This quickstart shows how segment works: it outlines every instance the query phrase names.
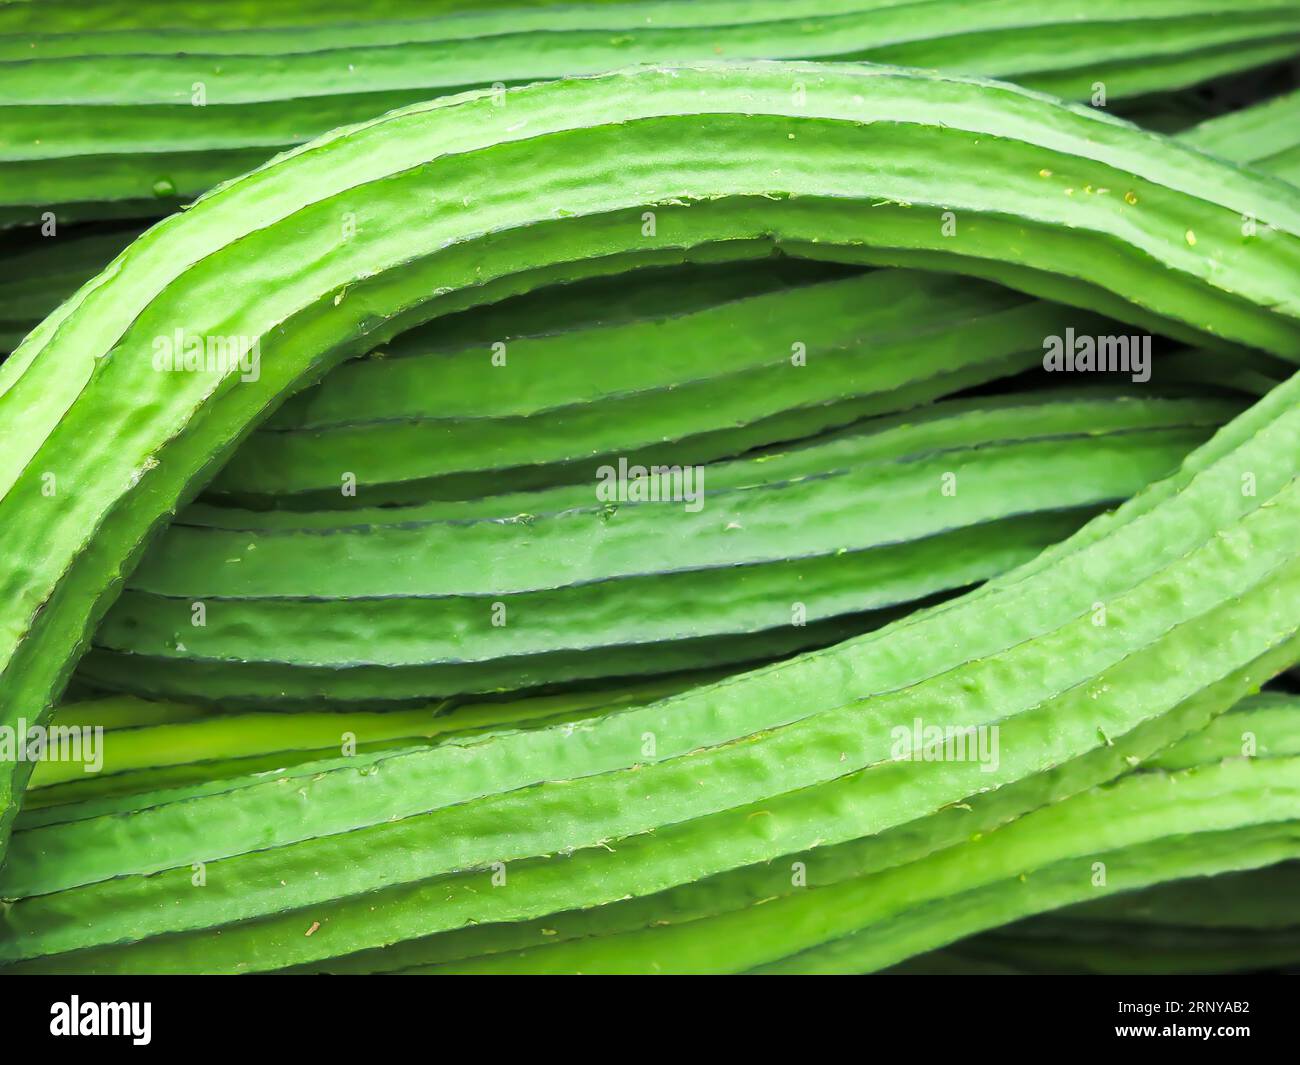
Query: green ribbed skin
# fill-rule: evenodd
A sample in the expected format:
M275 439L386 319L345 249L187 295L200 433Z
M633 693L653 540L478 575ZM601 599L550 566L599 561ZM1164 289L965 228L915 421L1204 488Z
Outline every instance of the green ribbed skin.
M328 971L424 970L430 957L464 957L467 948L488 946L489 935L552 945L520 954L496 953L440 966L432 971L673 971L730 969L752 957L827 936L827 928L870 914L877 942L872 956L902 957L989 924L988 901L1002 904L1004 920L1071 901L1166 879L1257 865L1296 853L1294 790L1300 783L1294 756L1270 760L1267 772L1230 760L1171 775L1145 773L1023 819L984 838L978 831L979 815L954 809L949 814L967 818L967 830L932 857L906 865L922 831L885 854L873 875L855 874L841 847L794 856L807 863L809 887L790 888L788 862L755 874L770 890L743 911L699 921L647 898L646 932L620 936L594 925L627 904L509 927L475 929L327 963ZM37 970L168 969L186 964L191 936L120 950L110 949L34 965ZM222 955L226 937L238 936L245 951L275 931L274 924L255 923L198 941ZM951 895L946 926L933 922L935 905L915 901ZM367 921L387 913L390 893L367 897ZM716 907L722 897L705 882L694 888L695 902ZM1092 860L1106 860L1111 878L1101 890L1092 884ZM329 926L334 908L316 907L282 923L301 923L309 913ZM1181 819L1169 803L1171 794L1182 794L1189 815ZM819 956L815 952L785 964L806 967ZM963 901L969 896L985 907L972 913ZM977 864L965 852L973 847L981 853ZM846 947L836 940L832 950L843 955ZM1261 787L1266 801L1252 801ZM969 890L984 881L989 889Z
M876 70L762 65L649 71L540 86L510 95L509 122L528 121L525 153L488 96L419 108L337 136L231 184L152 232L42 327L0 370L1 708L4 722L51 703L86 636L150 531L179 506L286 392L422 319L510 292L599 272L602 258L645 246L640 215L653 204L663 253L706 244L784 249L836 261L944 265L1145 324L1153 320L1297 359L1294 211L1286 189L1101 117L1002 86ZM570 728L545 728L326 768L309 777L259 782L79 827L81 843L0 872L43 892L5 909L3 957L31 962L82 948L109 952L89 967L260 969L319 960L478 923L515 922L666 890L814 847L872 838L988 793L998 820L1102 781L1198 725L1296 658L1300 426L1294 379L1228 424L1166 480L980 590L832 648ZM1007 734L1001 768L888 761L889 725L925 713L958 722L1001 723ZM264 337L262 377L247 384L213 374L157 375L147 361L153 335L183 321L189 330ZM1269 241L1243 241L1237 219L1247 203L1282 227ZM358 216L357 238L338 244L336 195ZM186 890L198 842L210 860L206 891ZM494 861L512 862L509 889L485 892L485 873ZM41 471L54 468L75 491L41 495ZM948 819L911 846L925 852L957 830ZM939 207L957 211L957 235L942 235ZM795 77L809 88L795 115L789 89ZM312 910L327 918L306 937Z
M495 305L476 308L438 320L436 347L489 346L495 340L629 322L645 317L683 315L721 303L842 276L854 270L831 264L777 257L746 262L712 263L676 263L672 266L637 268L638 257L628 256L626 272L524 294ZM14 239L17 247L6 260L13 265L12 275L0 280L0 310L20 316L7 323L23 337L50 311L103 268L143 231L136 225L103 226L93 223L57 229L53 236L38 238L20 230ZM398 339L393 346L399 350L430 333L427 328Z
M678 967L735 968L748 963L730 957L709 961L707 944L717 929L710 919L747 926L756 938L742 950L759 949L770 958L791 947L790 941L764 942L763 908L782 898L775 921L787 904L800 907L791 877L795 860L802 863L812 887L833 885L888 870L944 848L957 847L997 828L1023 812L1075 794L1099 780L1131 769L1141 758L1133 753L1133 740L1147 749L1192 723L1203 726L1207 717L1250 686L1252 676L1297 653L1296 640L1190 701L1161 723L1161 727L1130 738L1119 749L1102 750L1065 769L1030 777L996 793L953 805L935 814L877 835L789 856L765 866L739 870L640 899L617 902L592 911L557 914L528 922L475 927L367 951L316 966L338 972L388 971L485 957L483 964L510 966L514 960L501 957L519 949L571 941L564 949L569 964L581 965L595 950L608 962L638 971L676 971ZM607 945L590 937L619 937ZM534 964L525 949L523 965ZM765 817L778 812L769 806Z
M343 525L327 536L319 530L254 534L176 527L150 556L95 636L99 651L82 668L87 680L146 693L203 698L219 663L227 663L221 696L264 700L434 696L692 665L673 656L658 664L652 647L697 643L718 662L761 658L738 641L725 653L715 639L890 607L986 579L1029 558L1079 526L1094 507L1120 501L1167 471L1238 408L1222 401L1019 397L963 401L796 449L705 469L705 495L698 513L676 503L587 506L487 520L422 521L403 511L389 525ZM203 627L191 624L195 601L207 604ZM367 683L349 681L345 674L360 667ZM356 635L370 634L359 656ZM564 653L566 666L547 662Z
M1179 135L1183 142L1219 157L1245 163L1293 185L1300 184L1300 89L1203 122Z
M538 463L548 445L580 447L573 434L583 426L564 404L629 399L644 418L652 396L635 388L650 375L642 370L630 382L609 365L625 345L639 360L664 345L687 343L696 357L714 355L718 347L761 342L769 353L787 350L773 339L817 336L823 313L843 299L879 307L884 321L934 323L951 310L1010 311L1006 293L903 272L884 272L740 300L734 309L692 302L700 310L674 321L638 321L669 308L655 305L653 291L638 316L620 328L551 335L552 323L518 315L473 315L471 329L447 336L444 323L400 337L385 355L340 369L317 388L291 401L269 428L290 432L257 436L223 472L217 483L235 494L284 496L316 486L315 502L327 506L348 504L328 479L360 454L382 463L371 479L411 475L411 461L421 473L440 473L450 447L481 455L484 444L474 439L474 417L501 412L501 387L507 385L528 407L514 406L491 426L491 446L499 448L502 433L527 434L515 461ZM1184 142L1223 157L1285 174L1285 159L1300 130L1299 92L1207 122L1181 135ZM1161 381L1210 382L1259 395L1281 379L1274 366L1244 369L1207 350L1160 368ZM1018 325L1031 342L1074 323L1078 332L1102 326L1051 320L1053 311L1021 305L997 319L1006 331L984 354L1015 347ZM738 438L722 433L664 455L665 461L696 461L713 455L700 447L750 446L763 441L763 425ZM511 350L529 361L523 374L494 373L487 358L493 342L535 337L534 342ZM692 388L700 374L698 369L670 374L676 408L698 397L701 417L713 411L713 393ZM767 435L814 431L830 418L871 411L854 405L792 428L788 418L768 421ZM855 302L854 339L865 346L879 340L863 335L869 321ZM616 402L609 413L587 410L582 416L627 427ZM469 495L501 487L452 477L449 482ZM543 420L548 384L565 419ZM466 394L473 402L447 421L449 400ZM542 305L577 315L561 293ZM908 350L909 361L921 356L914 324ZM900 404L914 397L894 379L892 386ZM681 284L690 300L702 286L690 277ZM961 366L962 353L945 352L947 368ZM977 381L970 372L950 382L962 388ZM977 319L957 326L971 340ZM366 488L370 502L385 503L385 495ZM749 321L759 326L753 341L742 330ZM592 295L603 306L614 294L603 290ZM817 360L809 377L828 369L826 360ZM513 470L512 476L541 479L532 471ZM581 473L572 479L590 479L596 460ZM784 374L776 388L790 388L790 374ZM449 359L421 355L427 348ZM919 316L913 298L926 306ZM385 460L397 467L385 475ZM719 378L725 388L739 382ZM716 337L724 328L731 340Z
M1171 880L1262 868L1300 855L1300 825L1295 821L1296 789L1300 787L1300 762L1293 756L1243 761L1226 748L1222 761L1172 773L1139 773L1100 790L1037 812L970 846L899 871L900 885L875 884L882 895L922 876L966 882L959 887L951 882L915 895L915 902L845 937L762 968L767 973L869 971L966 934L1082 899L1097 898ZM1257 965L1294 956L1294 943L1277 957L1260 956ZM1095 883L1097 862L1105 865L1106 884ZM1156 959L1136 959L1135 971L1146 971L1142 964Z
M1075 331L1113 335L1121 326L984 285L910 271L877 271L721 303L682 316L642 318L623 324L524 338L505 344L505 366L493 362L492 345L439 351L436 327L401 338L395 348L340 369L279 413L266 430L251 438L213 484L213 492L270 499L311 493L326 506L391 503L394 485L459 477L454 491L425 488L429 496L473 498L545 482L537 467L554 466L554 483L593 482L598 468L621 457L642 465L702 463L821 429L1040 363L1043 337ZM345 497L339 489L349 471L357 481L355 495Z
M122 956L76 956L73 967L211 967L258 968L261 948L275 967L456 927L462 906L480 923L552 912L702 878L721 863L744 865L812 845L862 839L839 864L886 867L1111 777L1207 720L1297 657L1294 562L1272 579L1278 551L1292 550L1295 484L1262 507L1229 490L1244 462L1289 452L1276 446L1300 432L1291 398L1295 382L1280 389L1192 456L1181 472L1011 575L949 605L911 617L877 635L657 704L587 723L583 728L495 738L467 751L455 769L436 767L454 748L392 757L362 772L347 766L283 786L255 783L220 796L157 807L118 824L85 822L35 870L7 867L7 877L27 876L29 889L65 882L68 891L20 902L7 913L14 950L71 950L83 934L68 917L83 905L115 916L91 935L128 938L252 916L259 897L284 917L225 927L221 936L139 943ZM994 774L967 763L890 762L888 726L922 712L961 724L948 713L982 703L1003 728L1003 762ZM842 656L880 649L870 720L857 708L816 713L817 676ZM590 844L567 859L512 863L508 889L482 894L487 863L578 846L572 830L587 819L600 822L600 841L623 836L617 848ZM589 761L607 739L642 744L647 726L657 738L657 757L624 776L624 786ZM210 890L186 893L169 875L122 876L123 863L142 857L141 873L165 866L171 838L177 877L188 877L198 823L222 828L203 832ZM550 783L482 803L466 801L496 769L500 765ZM581 737L587 778L568 779L545 765L548 740L573 753L574 736ZM798 715L781 699L760 707L743 695L750 682L791 684L802 696ZM434 872L434 852L451 850L463 871L398 888L402 879ZM1170 629L1149 607L1176 591L1185 622ZM446 790L446 817L411 817L433 786ZM1025 631L1082 609L1076 622L1025 644ZM340 881L352 881L367 918L348 920ZM742 717L762 717L768 730L728 744ZM73 888L94 871L96 849L118 876ZM258 849L223 861L214 856L241 847L238 836L252 830ZM1094 595L1109 603L1111 621L1098 628L1089 616ZM954 653L974 657L952 673L930 674ZM363 806L386 822L362 831L356 821ZM755 899L768 897L773 871L763 866ZM326 934L303 938L301 923L310 914ZM965 633L959 649L936 636L949 627ZM359 879L390 885L383 896L364 891ZM353 830L322 836L335 816ZM1005 781L1015 785L973 798L973 791ZM706 721L720 746L701 749ZM296 812L274 815L275 792ZM829 771L819 786L809 775L820 761ZM670 821L645 836L645 817ZM1074 580L1079 566L1092 577L1084 590ZM935 823L925 818L965 796ZM687 808L719 812L690 821ZM1091 754L1062 762L1063 748ZM264 865L267 894L253 890ZM770 713L780 708L789 723L779 728ZM687 714L690 739L677 740ZM982 619L975 634L963 613ZM706 776L705 790L685 786Z
M405 353L426 344L432 349L489 348L494 342L600 324L618 324L657 314L680 314L730 299L739 299L822 278L812 263L760 262L692 272L684 269L637 270L629 276L565 286L538 299L525 295L498 308L483 308L441 321L435 334L417 330L392 346ZM56 306L140 234L138 226L104 232L85 226L58 230L47 249L40 240L9 254L10 274L0 282L0 353L11 350ZM1273 99L1205 122L1180 134L1185 142L1226 159L1247 163L1293 182L1300 180L1300 147L1297 143L1299 93ZM1206 380L1201 366L1194 380Z
M512 966L516 959L504 956L517 949L572 940L560 956L549 950L538 953L545 969L548 957L577 968L596 955L637 971L676 970L682 966L733 969L743 963L724 957L709 963L707 944L719 929L710 921L721 916L724 933L728 922L749 928L759 944L766 935L763 908L779 900L773 924L779 926L785 906L801 907L791 880L793 861L803 862L809 887L824 887L879 873L945 847L958 849L1008 821L1020 810L1047 804L1088 786L1081 781L1116 770L1095 757L1090 766L1079 766L1069 773L1050 773L1017 783L1002 793L953 806L933 816L874 837L790 856L761 869L741 870L639 900L615 903L593 912L560 914L521 924L476 927L336 959L317 967L339 972L369 972L458 963L476 957L471 966ZM1249 679L1245 673L1203 694L1179 712L1183 725L1233 697ZM1272 722L1260 732L1277 738L1294 734L1294 721L1282 729ZM1111 752L1109 758L1127 772L1139 759ZM758 948L773 957L781 948L768 941ZM527 950L518 959L526 968L535 965ZM1274 661L1296 655L1296 642ZM608 945L593 937L617 936Z
M1292 172L1293 158L1300 146L1300 89L1269 100L1203 122L1179 135L1183 142L1220 157L1237 160L1276 173L1282 170Z
M369 663L334 668L273 661L235 662L184 657L163 658L93 649L86 654L80 675L105 690L142 692L153 698L187 694L200 702L287 712L324 703L336 710L371 704L387 707L416 706L443 693L496 695L527 689L566 688L591 681L706 669L720 664L753 666L835 643L888 624L914 604L842 614L797 626L788 624L737 635L716 635L555 651L502 658L394 666ZM955 581L960 587L978 580L978 574L1000 571L1069 533L1081 518L1047 519L1007 528L994 525L974 536L937 539L912 558L921 563L952 552L955 562L946 561L940 581Z
M115 0L80 0L76 3L38 4L19 0L0 8L0 33L73 35L91 31L110 31L122 35L134 30L151 31L162 25L205 32L207 38L221 38L205 31L256 30L265 28L308 27L337 23L356 12L354 6L341 0L230 0L219 5L161 0L145 0L128 6ZM479 0L377 0L367 8L379 21L409 20L421 15L462 13L481 7ZM569 0L512 0L511 6L520 9L568 5ZM589 7L624 0L584 0ZM105 44L117 39L126 44L134 40L128 36L105 38Z
M443 973L686 972L737 971L723 959L732 954L754 958L800 941L810 942L861 922L861 930L754 970L769 974L869 972L972 928L992 926L1075 899L1187 875L1208 875L1294 857L1300 847L1300 828L1278 800L1294 802L1300 765L1292 761L1254 771L1222 767L1207 768L1200 779L1190 772L1142 789L1128 779L1113 786L1116 793L1094 801L1092 792L1042 810L975 843L958 846L924 860L841 885L810 888L759 918L758 907L732 918L716 918L655 943L656 929L620 943L614 938L539 949L528 953L406 968L402 972ZM1072 818L1083 813L1131 818L1128 834L1089 832ZM1167 807L1184 793L1190 810L1181 824L1171 819ZM1095 861L1106 864L1109 883L1100 890L1089 880ZM1251 788L1276 789L1266 801L1257 802ZM986 887L965 886L998 876L1004 878ZM739 942L746 934L761 943L756 949ZM1280 957L1295 957L1294 940ZM1268 964L1267 952L1255 964Z
M639 3L515 4L486 11L390 7L366 11L366 21L329 7L252 27L236 13L226 33L211 32L221 21L172 4L146 24L123 3L37 20L13 4L0 25L0 164L6 175L0 220L34 223L42 210L55 209L62 219L154 215L323 131L427 98L471 88L593 73L641 62L691 62L718 59L856 59L1007 78L1066 97L1087 100L1104 84L1108 99L1172 89L1295 54L1300 48L1300 10L1283 0L1248 0L1227 20L1209 0L1051 0L1031 6L999 0L971 3L954 0L663 0Z
M760 262L692 271L684 268L634 271L630 276L566 286L537 298L526 296L508 301L500 308L484 308L441 320L429 348L486 347L494 342L600 324L615 324L657 314L679 314L726 300L761 294L781 287L822 279L809 262ZM140 230L135 226L105 234L85 226L58 230L48 250L38 241L10 254L11 272L0 283L0 352L12 350L41 318L114 257ZM1299 93L1267 101L1205 122L1180 134L1185 142L1226 159L1247 163L1294 183L1300 179L1300 151L1297 114ZM402 349L425 334L418 331L394 345ZM127 14L119 7L110 13Z
M170 802L185 794L198 794L227 778L269 772L339 756L346 743L362 754L418 744L432 745L518 729L567 724L623 706L640 705L716 679L727 672L713 669L615 687L544 696L475 702L444 701L409 710L301 711L289 715L260 712L218 712L186 704L153 702L126 696L115 696L67 705L55 713L56 725L105 728L110 734L102 749L103 768L88 775L76 762L40 762L36 767L16 823L18 830L113 811L126 811L158 801L157 793Z

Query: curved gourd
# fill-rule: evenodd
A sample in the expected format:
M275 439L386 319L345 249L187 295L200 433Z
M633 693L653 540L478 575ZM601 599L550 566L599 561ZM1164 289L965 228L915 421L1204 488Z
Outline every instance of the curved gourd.
M606 257L652 248L668 259L702 245L783 250L842 261L939 265L1126 318L1256 346L1298 360L1296 207L1287 189L1114 121L1007 86L874 68L762 64L639 71L520 89L499 109L489 94L426 104L326 138L227 185L148 233L36 331L0 370L0 721L51 705L88 635L147 540L289 391L412 324L513 291L600 273ZM351 768L310 783L340 798L313 804L322 836L251 852L239 837L224 841L233 862L321 861L338 876L382 874L386 881L470 874L482 862L576 849L674 824L687 827L786 795L795 810L773 833L708 834L724 846L675 850L605 886L634 896L808 846L828 823L845 840L917 819L988 785L1008 784L1105 747L1097 732L1126 737L1283 644L1295 632L1297 419L1291 382L1274 391L1131 504L980 591L857 640L586 726L578 745L554 729L484 741L471 772L427 771L454 748L405 755L362 779ZM826 823L801 804L837 800L817 789L879 766L884 732L859 727L867 703L881 721L943 704L965 720L1014 720L1018 743L998 775L893 771ZM284 895L210 893L131 920L138 936L317 904L368 887L323 879ZM157 372L153 339L179 327L192 334L260 337L262 374ZM491 920L473 907L566 907L597 900L577 881L548 901L544 892L419 910L421 921ZM36 947L42 907L22 904L5 913L16 954L74 948L76 921ZM412 815L394 823L387 789L405 763L428 785L407 791ZM375 846L381 836L407 866L349 861L347 846ZM1268 242L1243 238L1238 217L1248 209L1279 227ZM1121 680L1123 695L1094 713L1085 686ZM366 790L385 822L359 832L356 786ZM84 891L140 891L141 878L117 877ZM1099 628L1089 619L1096 601L1109 602L1115 622ZM5 824L22 776L6 766ZM657 755L645 766L642 739L652 713ZM480 820L514 831L508 840L475 833ZM327 934L304 941L311 952L337 949ZM168 880L151 876L141 900Z
M245 11L203 16L186 5L169 5L149 20L119 4L96 4L87 12L60 10L33 20L27 4L9 4L0 23L0 166L8 179L0 196L0 221L31 223L52 207L60 219L156 215L261 162L271 153L341 125L440 94L611 70L635 63L686 63L718 59L867 60L1011 79L1068 98L1121 97L1167 90L1293 55L1300 46L1300 11L1282 0L1250 0L1237 5L1230 19L1210 0L1046 0L1031 7L999 0L974 4L955 0L793 0L653 0L633 3L512 4L486 11L383 5L358 16L329 6L304 12L263 12L252 27Z

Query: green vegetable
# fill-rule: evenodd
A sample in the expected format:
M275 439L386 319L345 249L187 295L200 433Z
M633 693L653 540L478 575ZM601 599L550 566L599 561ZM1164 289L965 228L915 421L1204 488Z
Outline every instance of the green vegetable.
M684 268L636 271L628 275L546 291L542 298L525 295L498 308L490 307L439 320L436 344L442 347L490 346L495 341L600 323L612 324L660 313L679 313L819 278L811 263L785 262L774 264L761 262L692 271ZM61 227L50 237L32 238L6 256L12 268L8 279L0 280L0 334L9 338L0 342L0 351L11 350L48 312L102 267L141 231L135 226L104 231L97 226ZM1185 142L1226 159L1249 163L1294 183L1300 177L1300 123L1297 119L1299 92L1277 97L1204 122L1179 134ZM123 37L104 35L98 39L105 44ZM121 16L129 12L114 5L112 15ZM178 18L176 5L169 5L171 17ZM47 48L57 39L49 38L44 43Z
M184 704L152 702L123 695L71 704L56 712L53 723L67 727L101 727L107 729L101 771L87 776L79 763L47 761L37 764L16 823L18 829L86 817L89 811L132 810L139 793L165 790L170 801L182 796L178 788L202 788L214 781L335 757L348 748L364 753L423 743L459 742L470 736L577 721L625 705L640 705L726 674L709 670L591 691L457 704L453 699L405 711L301 711L290 715L261 712L218 712Z
M1293 180L1300 171L1300 89L1266 101L1205 121L1179 136L1184 143L1224 158L1236 160L1273 173L1286 180Z
M646 503L603 508L588 486L589 505L487 520L425 520L405 507L383 524L340 524L329 536L320 529L235 532L175 527L152 552L100 629L81 674L93 683L170 696L292 700L407 699L760 658L737 639L726 652L716 640L896 605L974 583L1026 560L1077 527L1099 505L1120 501L1169 470L1236 407L1222 401L1063 397L1051 399L1020 396L946 403L787 451L702 469L698 504ZM681 660L686 646L698 646L701 661ZM202 626L193 625L195 602L205 603Z
M214 483L213 491L244 498L305 494L324 507L393 502L404 485L433 478L454 488L421 485L421 497L469 498L552 483L594 482L598 468L624 458L631 464L698 464L893 409L1040 363L1043 336L1063 335L1068 325L1088 334L1114 334L1124 327L963 279L905 271L876 271L713 305L680 316L640 318L631 322L446 350L439 345L438 323L404 336L381 354L340 368L316 388L295 398L238 452ZM355 497L340 492L348 471L358 480Z
M1295 301L1296 211L1287 188L1104 118L1001 85L866 68L761 64L643 71L521 89L496 111L490 94L416 108L326 139L225 187L151 232L43 325L0 370L0 542L7 560L0 606L0 722L47 707L149 533L186 501L278 400L340 360L425 319L530 288L703 247L725 257L784 251L837 261L944 266L1188 337L1252 344L1292 362L1300 357ZM989 836L1034 847L1101 799L1004 821L1102 782L1196 728L1298 657L1300 384L1294 377L1224 427L1168 478L982 589L836 646L653 703L566 725L314 766L112 816L32 827L3 868L3 958L38 968L258 970L307 963L472 926L474 933L587 907L598 924L616 903L737 874L736 898L757 885L742 872L809 849L843 847L844 865L880 869L949 847L965 828L953 803L968 805ZM1284 851L1295 769L1281 759L1178 779L1206 835L1241 827L1232 861L1245 865ZM826 889L846 904L796 920L754 937L748 907L724 913L730 964L755 966L856 932L894 896L848 879ZM154 373L151 338L180 324L189 332L262 338L261 376ZM950 723L1004 730L999 765L892 761L891 727L938 714ZM1169 825L1156 814L1090 843L1123 855ZM1244 238L1239 216L1249 208L1278 226L1267 241ZM1146 775L1125 794L1167 803L1168 790ZM347 207L358 229L340 244L329 224ZM796 899L759 914L765 926L810 904ZM493 863L509 863L508 887L488 890ZM206 862L207 889L190 891L194 861ZM685 968L701 947L682 934ZM1171 850L1151 866L1185 869ZM617 953L605 960L623 967L646 957ZM49 470L65 491L40 491Z
M1037 912L1075 900L1100 897L1171 879L1265 866L1300 854L1300 826L1294 821L1300 766L1294 756L1252 761L1232 758L1233 748L1224 748L1221 762L1170 773L1136 774L1106 788L1036 812L981 841L899 873L901 883L916 883L921 877L943 878L946 872L967 884L983 881L988 885L958 892L947 883L948 897L932 904L924 901L935 889L921 889L912 905L881 922L821 948L766 967L767 972L807 972L870 968L926 943L939 943L1020 914ZM896 886L876 882L877 891L888 894ZM1105 883L1098 882L1098 862L1104 867Z
M1089 100L1104 86L1106 100L1175 88L1293 55L1300 49L1300 12L1282 0L1243 0L1228 18L1209 0L1050 0L1037 4L831 0L664 0L631 4L508 5L483 12L403 6L367 10L366 21L332 8L250 23L248 16L198 16L186 5L169 5L149 22L112 4L39 18L12 4L0 36L1 166L6 176L0 218L30 223L51 208L62 218L154 216L287 148L324 131L424 99L466 89L606 71L630 64L750 59L867 60L1007 78L1066 97Z
M128 821L92 824L39 871L43 893L9 908L12 947L25 956L170 931L283 912L283 917L225 928L218 946L238 969L310 960L475 922L524 918L653 891L812 846L870 836L915 821L963 799L997 822L1112 775L1195 727L1296 658L1295 489L1262 488L1269 505L1230 490L1243 463L1270 479L1300 452L1283 442L1300 434L1292 382L1277 390L1190 458L1183 470L1007 578L855 642L572 729L549 729L491 739L461 752L449 747L391 757L362 773L353 765L284 784L250 784L227 794L148 808ZM991 774L975 764L890 762L890 726L943 706L950 724L976 724L982 707L1002 728L1004 759ZM239 892L178 891L177 877L190 875L198 823L219 827L201 834L209 873ZM572 857L517 864L506 890L482 893L488 864L573 850ZM835 711L849 655L854 677L870 674L875 695ZM102 847L107 879L51 896L48 888L93 874ZM241 840L244 805L259 811L256 850ZM157 966L164 961L139 942L119 964ZM365 898L367 920L348 922L345 894ZM1110 623L1097 627L1088 604L1099 598L1109 606ZM292 934L309 911L327 935ZM183 967L186 943L169 936L164 952ZM1176 602L1184 621L1172 624L1152 604ZM107 917L88 926L69 917L88 908ZM363 807L386 820L367 829L357 820ZM977 799L975 791L1015 782L1018 787ZM205 937L205 967L223 965ZM142 859L142 875L124 875L123 863ZM756 684L769 694L760 703L746 696ZM644 754L647 731L657 739L652 759ZM391 888L392 902L372 893L381 883ZM618 774L620 755L640 764ZM19 876L22 865L10 862L3 876ZM294 812L276 813L275 794Z
M221 464L239 438L282 394L309 381L350 353L370 348L418 320L552 281L602 273L600 257L628 247L680 259L679 249L727 241L734 256L745 242L850 259L923 259L997 277L1044 294L1122 310L1134 292L1152 312L1300 358L1287 260L1298 222L1283 190L1093 113L1076 112L1009 87L868 69L773 65L637 72L528 88L511 95L508 115L487 94L411 109L323 141L229 185L154 230L41 326L0 370L0 414L6 575L0 649L5 676L0 719L39 714L51 702L119 577L151 530ZM255 384L216 374L159 374L151 368L152 339L182 322L192 335L260 336L264 367ZM1268 241L1241 241L1237 214L1247 206L1282 228ZM718 146L739 139L750 176L784 168L779 185L736 172ZM957 152L979 161L979 183L953 184L951 162ZM455 210L431 211L418 191L435 183L443 196L460 183ZM939 198L963 221L949 238L925 201ZM340 244L329 224L350 209L359 236ZM491 199L472 177L489 157L494 180ZM796 107L788 89L798 79L810 90L806 107ZM855 124L870 115L910 118L901 124ZM511 126L530 121L527 144L511 141ZM1204 255L1222 255L1211 282L1204 274ZM657 219L654 238L641 236L650 205ZM701 87L711 97L709 114L694 109ZM754 191L798 193L793 199L754 198ZM412 262L408 249L445 249ZM24 558L30 542L44 545L38 559ZM834 247L848 232L865 243ZM995 255L1018 255L1015 265L998 265ZM65 490L49 497L49 473ZM7 784L0 798L11 811L14 797ZM882 206L904 196L911 207Z

